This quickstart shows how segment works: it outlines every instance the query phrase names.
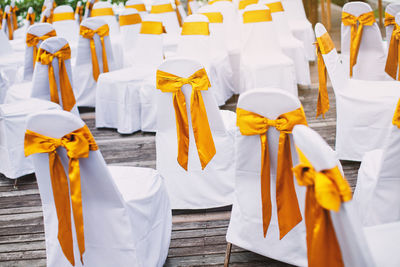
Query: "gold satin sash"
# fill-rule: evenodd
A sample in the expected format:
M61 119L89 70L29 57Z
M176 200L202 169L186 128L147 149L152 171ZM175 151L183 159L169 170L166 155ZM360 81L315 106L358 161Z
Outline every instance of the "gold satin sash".
M396 22L395 24L392 33L391 39L390 41L387 59L385 67L385 71L394 79L400 80L400 75L398 78L398 69L400 65L400 55L399 51L400 47L400 27Z
M58 59L59 76L59 80L61 96L63 109L67 111L71 111L76 102L69 78L64 61L71 58L71 52L70 48L68 44L67 44L59 50L53 54L43 49L39 49L37 57L37 61L44 65L48 65L48 71L50 91L50 97L51 101L60 104L57 86L57 82L55 76L53 65L52 63L54 58Z
M62 13L54 13L53 18L53 22L60 21L71 20L75 20L75 18L74 13L70 12L66 12Z
M208 22L185 22L183 25L181 35L208 35L210 34L209 29Z
M165 27L163 26L162 22L152 21L142 21L140 32L142 34L159 34L166 33Z
M190 109L193 132L198 153L202 168L204 169L216 153L216 151L212 135L207 116L207 114L201 92L207 90L211 86L205 69L204 68L195 72L194 74L187 78L179 77L163 71L157 70L156 79L157 88L164 92L168 92L172 93L173 101L175 111L178 145L178 155L177 160L180 166L187 171L188 163L189 141L189 128L185 97L181 89L183 85L188 84L192 85L192 90L190 104Z
M137 10L138 12L142 12L146 11L145 5L143 4L136 4L134 5L128 5L124 7L129 8L133 8Z
M153 14L157 14L164 13L173 12L174 10L171 4L169 2L168 4L154 5L151 6L151 10L150 13Z
M102 49L102 57L103 69L103 73L105 73L109 71L108 67L108 63L106 49L104 41L104 37L109 35L109 28L108 24L104 24L104 25L95 30L93 30L82 25L80 27L80 34L81 36L90 40L90 45L92 62L93 76L94 80L97 82L100 71L97 55L96 50L95 43L93 38L96 33L100 38Z
M75 14L78 15L78 23L80 24L82 20L84 9L85 8L81 5L82 6L76 6Z
M4 14L2 9L0 6L0 29L2 26L2 22Z
M307 245L308 267L330 266L335 267L340 266L344 266L340 249L330 215L330 210L338 212L342 202L346 202L352 200L352 193L349 184L340 172L337 166L331 169L324 170L317 172L309 162L301 151L297 149L299 157L301 163L292 169L300 186L307 186L305 213L305 217L307 240Z
M33 67L35 67L35 63L37 59L37 52L39 41L43 41L51 37L55 37L56 35L56 34L55 30L51 30L51 31L41 36L37 36L30 33L27 33L26 38L26 45L29 47L33 47Z
M209 18L209 23L223 23L223 15L219 12L208 12L204 13L200 13L203 15L207 16L208 20Z
M125 26L130 25L137 24L141 23L141 18L139 14L131 14L129 15L123 15L119 16L119 25L121 26Z
M16 11L20 10L19 9L17 6L11 7L10 5L10 13L12 14L13 30L14 31L18 28L17 17Z
M300 124L307 125L306 119L303 109L299 108L290 112L280 115L277 119L273 120L264 117L258 114L239 108L236 109L237 118L237 124L242 135L260 135L261 145L261 189L263 228L264 237L266 236L270 223L272 211L270 189L270 162L269 147L267 137L267 132L270 127L275 127L280 133L279 138L278 157L276 179L276 199L279 229L281 239L302 220L294 184L294 180L292 170L292 160L289 135L292 131L294 126Z
M325 64L323 59L322 54L327 54L334 49L334 44L327 32L321 36L317 38L316 47L317 60L318 70L319 86L318 97L316 117L320 117L321 113L324 119L325 114L330 108L328 92L327 87L327 72Z
M8 34L9 40L13 40L13 28L11 24L11 14L6 12L4 14L4 19L6 19L7 27Z
M103 16L114 16L114 13L112 8L99 8L97 9L92 9L91 12L90 16L92 17Z
M209 1L208 4L211 5L217 2L226 1L232 2L232 0L211 0L213 1Z
M390 14L386 12L385 11L384 26L386 27L390 25L395 25L395 17Z
M249 5L253 4L257 4L258 2L258 0L241 0L239 3L239 10L243 10L244 9Z
M187 7L188 13L187 11L188 16L193 14L193 13L190 6L190 2L196 1L194 0L188 0L187 3Z
M31 13L27 13L26 20L29 21L29 25L33 25L35 21L36 16L34 12L33 13L29 14Z
M400 99L397 104L396 109L394 115L392 119L392 124L398 127L399 129L400 127Z
M182 17L179 10L178 6L182 5L181 4L179 0L175 0L176 9L175 7L175 9L178 21L180 27L182 27Z
M80 253L80 259L83 265L83 255L85 251L84 228L82 203L81 184L79 158L88 158L90 150L94 151L98 149L94 139L87 126L85 126L70 133L59 139L45 136L29 130L26 131L24 144L25 156L27 156L38 153L49 153L49 168L52 188L58 221L58 239L63 252L68 261L74 266L75 262L73 247L73 237L71 219L71 203L77 240ZM69 159L68 176L66 174L57 151L59 147L65 148Z
M283 12L284 10L284 9L281 2L279 1L280 2L267 3L266 6L270 9L271 13L279 12Z
M357 17L351 14L342 11L342 21L343 25L352 27L351 28L350 53L350 77L354 76L353 75L353 66L357 63L357 59L363 31L364 26L372 26L375 22L374 12L370 11L372 12L364 13Z
M245 11L243 14L243 23L250 23L265 22L272 21L272 18L271 13L269 9L265 9L263 10L257 10Z

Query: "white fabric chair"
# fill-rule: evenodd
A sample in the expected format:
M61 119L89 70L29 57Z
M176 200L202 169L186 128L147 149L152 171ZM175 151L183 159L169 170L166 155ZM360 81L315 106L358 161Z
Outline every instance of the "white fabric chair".
M205 91L201 91L213 140L215 145L216 153L206 167L202 170L194 138L191 119L188 119L189 127L188 170L183 169L177 160L178 151L176 121L172 93L159 93L157 105L157 131L156 135L157 169L165 180L171 203L172 209L200 209L224 206L232 204L234 180L234 162L232 158L234 146L235 113L228 111L220 111L211 92L212 87ZM176 58L167 60L160 66L159 70L181 77L186 78L205 67L193 60ZM186 84L181 89L185 97L188 117L190 117L190 101L192 90L190 85Z
M172 220L168 197L162 177L154 169L114 166L107 166L99 150L89 152L89 158L79 158L85 249L82 265L75 234L73 240L75 266L163 266L167 256L171 236ZM48 152L30 155L34 165L43 207L46 246L47 266L51 267L72 266L63 253L57 236L58 232L57 212L55 206L49 171L49 159ZM85 125L82 120L64 111L36 113L28 118L27 129L36 133L53 138L60 138L71 132L81 128ZM57 151L64 168L68 168L68 157L64 148L60 147Z
M336 149L339 159L346 160L360 161L365 153L372 150L382 148L389 132L392 115L398 99L400 96L400 84L396 81L371 81L352 79L349 78L348 70L340 60L339 56L335 48L327 54L322 55L332 84L336 99L337 113L336 142ZM318 23L314 29L317 39L326 33L326 29L322 24Z
M400 3L398 3L394 2L386 6L385 13L386 13L394 17L396 16L396 14L400 12ZM389 48L389 45L393 30L394 26L395 25L387 25L385 28L386 32L386 36L387 48ZM385 24L386 26L386 21Z
M347 266L361 267L388 266L394 267L400 265L399 245L396 241L400 236L400 221L389 224L383 224L371 227L365 227L363 228L357 214L353 201L343 202L338 213L331 211L330 213L335 232L340 248L344 265ZM317 171L333 168L337 164L340 168L340 164L336 159L335 153L330 149L328 145L316 132L305 126L300 125L294 127L293 135L296 145L303 153ZM319 249L326 249L323 246Z
M2 31L6 34L10 41L15 39L13 35L13 33L10 37L9 28L10 28L12 32L16 31L17 29L18 28L14 28L13 21L13 13L11 12L10 5L6 5L4 9L4 14L6 14L11 17L10 18L9 23L10 21L10 26L5 16L2 17Z
M93 68L90 44L90 40L80 35L78 43L78 49L77 53L76 64L73 70L74 85L74 90L78 106L85 106L94 107L96 98L96 88L97 82L94 77L93 72ZM113 51L110 40L110 36L104 36L104 43L107 56L108 70L112 71L117 69L114 59ZM83 26L93 30L96 30L101 27L108 24L100 18L89 18L81 22L81 27ZM100 73L103 73L103 68L102 45L99 35L96 33L93 38L94 40L97 57Z
M143 16L147 14L146 7L143 2L142 0L128 0L125 4L125 8L133 8L137 10L141 16Z
M83 20L88 18L91 17L91 13L90 15L92 8L93 10L93 6L95 2L95 0L89 0L86 2L84 15L82 19Z
M242 28L241 74L241 92L254 88L263 87L271 87L280 88L297 96L297 88L294 62L284 54L279 44L278 36L273 22L267 20L267 13L271 11L264 5L258 4L256 5L250 5L245 8L244 16L248 12L263 12L266 21L261 22L243 23Z
M136 41L137 41L141 26L141 20L140 13L136 9L132 8L125 8L122 12L119 17L121 37L122 37L122 44L124 55L124 64L125 68L133 63L129 61L127 56L130 52L135 46ZM132 20L132 24L126 24L130 20Z
M354 195L354 199L358 207L362 222L364 226L369 226L400 221L399 197L400 181L400 171L398 161L398 153L400 149L398 142L400 138L400 130L396 125L392 125L388 130L390 135L386 140L384 148L370 151L364 154L360 168L358 172L357 183Z
M296 78L297 84L307 86L311 85L310 71L306 55L303 44L301 41L294 37L289 26L286 11L279 11L271 10L271 14L276 31L278 35L280 45L283 52L287 56L292 59L295 65L296 74ZM275 0L262 0L261 3L267 5L272 3L276 4L278 2Z
M33 165L31 159L25 158L24 153L24 137L26 126L26 117L31 114L43 110L57 109L61 108L57 104L47 101L36 99L28 99L30 100L21 101L17 103L7 104L0 104L0 111L0 173L4 174L7 178L15 179L27 174L33 173L34 171Z
M155 95L157 91L155 88L155 76L156 70L163 60L163 39L162 34L155 34L139 33L137 39L135 46L126 57L132 63L131 67L107 73L101 74L98 81L96 92L96 127L116 128L119 133L126 134L132 133L141 129L144 131L156 131L155 102ZM162 24L161 19L158 15L150 14L143 19L142 26L147 22L159 22L162 29ZM150 86L151 89L147 90Z
M79 23L75 20L75 16L72 7L66 5L62 5L55 8L53 18L53 25L57 33L57 36L65 38L71 46L74 56L76 55L76 51L79 34Z
M306 15L302 0L282 0L283 6L287 15L289 26L293 34L298 40L302 41L305 50L306 56L309 61L315 61L315 48L313 44L315 42L315 38L313 30L312 25L307 18Z
M177 56L188 58L201 62L206 68L212 87L211 89L219 106L224 105L227 100L232 96L234 91L232 79L233 75L228 55L226 50L219 46L215 39L210 37L210 35L198 34L187 34L185 35L181 35L178 45ZM183 28L185 28L185 23L206 22L208 25L208 19L206 16L199 14L195 14L186 17Z
M235 186L234 201L229 225L226 238L229 242L250 251L281 261L298 266L307 266L306 233L304 219L298 224L280 240L280 234L277 215L276 192L275 194L279 138L280 132L271 126L267 131L268 147L270 158L271 218L266 238L263 233L263 221L260 184L261 168L261 146L260 135L244 136L236 129L235 165ZM240 95L237 107L260 115L273 121L282 114L293 111L301 107L300 101L294 95L279 89L264 88L251 90ZM303 215L304 211L305 190L294 183L296 193L301 214ZM294 144L291 139L291 151L293 166L298 162Z
M382 80L393 80L385 71L386 57L385 49L383 45L380 31L377 23L376 22L371 26L364 26L357 59L357 64L354 65L353 70L353 78L357 79L381 81ZM350 73L350 50L351 30L351 26L346 26L341 23L341 58L348 74ZM342 11L353 15L357 17L365 13L372 12L372 8L367 3L359 2L349 2L344 5Z
M94 3L92 11L90 17L94 17L99 18L103 20L109 25L110 29L110 34L111 38L114 38L114 35L119 35L120 31L119 30L119 25L113 11L111 3L103 1L99 1Z

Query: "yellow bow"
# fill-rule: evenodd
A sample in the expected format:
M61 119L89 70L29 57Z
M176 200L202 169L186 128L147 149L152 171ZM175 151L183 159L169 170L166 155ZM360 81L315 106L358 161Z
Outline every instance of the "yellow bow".
M319 87L317 107L316 117L322 115L324 119L325 113L330 109L328 92L326 82L327 84L327 73L325 64L323 59L322 54L327 54L334 49L334 44L327 32L321 36L317 38L316 46L317 62L318 67Z
M108 65L106 49L104 41L104 37L109 35L109 26L106 24L97 29L93 30L82 25L80 27L80 35L85 38L90 39L90 44L92 61L93 77L95 81L97 81L100 74L100 71L97 57L95 43L93 38L95 34L98 34L100 38L102 47L102 55L103 69L103 73L109 72Z
M5 12L4 15L4 19L6 19L8 35L9 35L9 40L13 40L13 28L11 24L11 13L9 13Z
M190 2L196 1L194 0L188 0L187 3L187 8L188 12L187 13L188 15L192 15L193 13L190 6Z
M386 63L385 70L393 79L400 79L400 77L398 77L398 68L400 65L400 55L399 51L400 47L400 27L399 25L395 23L392 33L391 39L390 41L387 59Z
M260 135L261 145L261 192L262 204L263 226L264 237L266 236L269 226L272 212L270 190L270 158L267 137L267 132L270 127L274 127L280 132L279 139L278 158L276 180L276 196L278 219L280 238L281 239L302 220L295 189L292 168L292 161L289 135L292 131L294 126L298 124L308 125L307 124L303 109L299 108L290 112L280 115L276 120L271 120L260 115L237 107L236 113L237 115L237 124L242 135Z
M55 37L56 35L56 34L55 30L51 30L51 31L41 36L37 36L30 33L27 33L26 38L26 45L29 47L33 47L33 67L35 67L35 64L37 56L37 52L39 41L43 41L51 37Z
M392 124L398 127L399 129L400 127L400 99L397 104L396 109L394 115L392 119Z
M361 14L358 18L353 15L342 11L342 21L343 25L347 26L351 26L350 54L350 77L354 76L353 75L353 66L357 63L357 59L363 31L364 26L372 26L375 22L374 14L372 11L367 13Z
M78 23L81 23L83 15L84 8L81 4L81 6L76 6L75 14L79 15L78 16Z
M67 44L59 50L53 54L43 49L39 49L37 57L37 61L44 65L48 65L48 71L50 90L50 95L51 101L60 104L57 86L57 82L55 76L53 65L52 63L54 58L58 58L59 76L59 80L61 96L63 109L70 112L75 104L75 99L66 68L64 61L71 58L71 52L70 48L68 44Z
M133 8L137 10L138 12L142 12L146 11L145 5L143 4L135 4L133 5L128 5L124 7L127 8Z
M385 13L384 26L386 27L390 25L395 25L395 17L386 12Z
M337 166L333 168L317 172L305 157L301 151L297 149L301 163L292 169L300 186L307 186L305 214L305 218L307 238L308 267L330 266L335 267L340 266L344 266L340 249L331 219L329 210L339 211L342 202L350 201L352 197L352 193L349 185L340 172Z
M16 11L17 11L20 9L16 6L12 7L10 5L10 13L12 13L13 27L13 31L14 31L18 28L17 17Z
M51 182L58 221L58 239L63 252L68 261L74 266L75 262L73 248L73 238L71 220L71 211L70 201L72 204L72 208L76 233L80 254L80 259L83 265L83 255L85 251L84 228L81 189L79 158L88 158L89 154L89 149L93 151L98 149L94 139L87 126L85 126L66 135L59 139L49 137L27 130L25 136L25 157L37 153L49 153L49 166ZM60 147L65 147L69 160L68 179L56 149ZM69 177L70 190L68 183Z
M32 13L27 13L26 20L29 21L29 25L33 25L35 21L36 16L34 12Z
M185 97L181 89L183 85L190 84L192 88L190 108L193 131L198 153L203 170L215 154L216 151L210 127L208 121L206 109L203 100L201 92L207 90L211 86L205 69L204 68L195 72L194 74L187 78L179 77L169 73L157 70L156 80L157 88L164 92L171 92L173 95L173 103L175 111L178 143L178 155L177 160L180 166L186 170L187 170L189 145L189 128Z
M180 6L181 4L179 0L175 0L176 9L175 9L177 17L179 24L180 27L182 27L182 17L178 8L179 4Z

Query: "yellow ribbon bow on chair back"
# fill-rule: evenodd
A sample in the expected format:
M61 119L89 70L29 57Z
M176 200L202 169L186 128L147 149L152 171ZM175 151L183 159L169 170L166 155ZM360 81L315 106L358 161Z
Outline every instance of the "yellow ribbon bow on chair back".
M26 38L26 45L29 47L33 47L33 67L35 67L35 65L37 58L37 52L40 40L41 41L43 41L51 37L55 37L56 35L56 34L55 30L51 30L51 31L41 36L37 36L30 33L27 33Z
M183 23L181 35L210 35L209 28L209 23L207 22L201 21L197 21L195 22L185 22Z
M82 6L76 6L75 14L78 15L78 23L80 24L82 20L84 10L84 6L80 5Z
M135 4L133 5L128 5L124 7L127 8L133 8L137 10L138 12L142 12L146 11L146 8L144 4Z
M174 10L171 4L169 3L167 4L153 5L152 4L150 13L153 14L159 14L164 13L173 12Z
M327 72L326 68L322 54L327 54L335 48L332 40L327 32L321 36L317 38L317 42L315 43L316 47L317 61L318 69L319 85L319 89L317 107L316 118L322 114L323 118L326 112L328 111L330 107L327 86Z
M11 13L4 12L4 19L5 19L7 24L7 28L9 40L13 40L13 27L11 23L12 23L11 18L12 20L11 15Z
M50 91L50 97L51 101L60 104L60 98L59 100L57 81L55 75L53 66L53 62L54 58L58 58L59 80L61 97L63 109L67 111L71 111L75 104L75 99L65 64L65 60L70 59L71 57L71 52L70 48L68 44L67 44L59 50L53 54L43 49L39 49L37 57L37 61L44 65L48 65L48 71Z
M356 17L353 15L342 11L342 21L343 25L352 27L351 28L350 53L350 77L354 76L353 75L353 67L357 62L358 53L362 38L363 30L364 26L372 26L375 22L374 14L372 11L360 15L360 16Z
M29 25L33 25L35 21L36 16L35 13L36 12L31 12L33 13L27 13L26 20L29 21Z
M103 69L103 73L105 73L109 71L108 66L107 56L104 38L109 35L109 28L108 24L104 24L104 25L94 30L82 25L80 27L80 34L81 36L90 40L90 45L92 62L93 76L94 80L97 81L100 74L100 70L97 56L95 44L94 39L93 39L95 34L97 34L100 38L102 49L102 57Z
M10 12L12 15L13 31L15 31L18 27L17 19L17 15L16 12L20 9L16 6L12 7L10 5Z
M239 108L236 111L237 117L237 124L242 135L260 135L261 145L261 192L262 206L263 228L264 237L266 236L270 223L272 211L270 189L270 162L269 147L267 137L267 132L270 127L273 127L280 132L279 137L278 157L276 179L276 196L279 230L281 239L302 220L300 210L294 185L294 180L292 170L292 160L289 135L292 131L294 126L298 124L308 125L302 107L279 116L274 120L269 119L255 113Z
M119 25L121 26L125 26L137 24L141 23L141 21L142 21L140 16L137 12L136 14L122 15L119 16Z
M300 186L307 186L305 213L305 217L307 240L308 267L318 267L322 266L331 267L344 266L340 249L330 215L330 210L338 212L342 203L352 200L352 193L349 184L340 172L337 166L331 169L316 171L301 151L297 149L299 157L301 163L292 169Z
M396 23L395 23L390 41L387 59L385 69L386 73L387 73L394 79L400 80L400 76L398 76L398 69L400 65L400 55L399 51L400 47L400 26Z
M385 11L384 26L386 27L390 25L395 25L395 17L392 15L386 12Z
M83 265L83 255L85 251L84 226L83 216L81 186L79 158L88 158L90 150L94 151L98 149L87 125L64 136L59 139L45 136L29 130L26 131L25 138L25 157L37 153L49 153L49 164L50 176L56 211L58 220L58 239L62 250L65 256L72 265L75 265L73 246L73 237L71 219L71 203L77 240L80 253L80 259ZM68 176L65 172L57 151L61 147L65 148L69 159Z
M198 153L203 170L204 169L216 153L216 151L212 135L207 116L207 113L202 96L201 91L206 91L211 86L206 72L204 68L202 68L189 77L185 78L179 77L169 73L159 70L157 70L156 80L157 88L164 92L172 93L173 101L175 112L177 133L178 145L178 155L177 160L180 166L187 171L188 165L189 139L189 128L187 111L186 106L185 96L181 89L183 85L188 84L192 85L192 90L190 104L190 109L193 132Z

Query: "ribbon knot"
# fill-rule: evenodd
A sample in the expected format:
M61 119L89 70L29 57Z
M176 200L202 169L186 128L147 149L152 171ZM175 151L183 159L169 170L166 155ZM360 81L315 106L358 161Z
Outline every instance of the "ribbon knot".
M276 198L280 239L281 239L293 228L299 223L302 219L293 180L291 151L289 135L292 131L294 126L298 124L308 125L302 108L286 113L280 115L277 119L273 120L264 117L258 114L239 108L237 108L237 125L242 135L260 135L261 147L261 192L263 225L263 232L265 237L269 227L272 212L270 188L270 159L267 132L270 127L274 127L280 132L279 136L278 159L276 179Z
M58 58L59 76L59 80L62 104L64 110L71 111L76 102L65 65L65 60L70 59L71 55L71 51L69 45L67 44L59 50L53 54L43 49L39 49L37 58L35 59L39 62L44 65L48 65L48 71L50 90L50 97L51 101L60 104L57 83L52 62L53 62L54 58Z
M25 157L37 153L49 153L49 166L50 176L58 221L58 239L62 250L65 256L72 265L75 266L75 261L73 249L73 240L71 218L71 203L74 218L75 228L80 254L80 259L83 265L83 255L85 251L84 228L81 189L80 171L79 158L88 158L90 150L97 150L98 148L87 126L85 126L70 133L59 139L45 136L29 130L26 130L24 148L25 146ZM69 160L68 179L57 151L60 146L66 149Z
M186 170L188 166L189 138L189 127L185 96L181 90L182 86L189 83L192 87L190 108L193 132L198 153L203 170L216 153L216 151L210 127L208 121L207 114L202 96L200 91L207 90L211 86L205 69L204 68L195 72L194 74L187 78L183 78L160 70L157 70L156 80L157 88L164 92L168 92L173 93L173 103L175 111L178 145L178 155L177 160L180 166Z
M100 38L102 49L102 57L103 69L103 73L109 72L107 57L106 49L104 39L104 37L109 35L109 28L108 24L104 24L104 25L95 30L88 28L85 26L81 25L80 28L80 34L81 36L90 40L91 55L92 61L93 77L96 82L97 82L100 71L97 56L96 50L95 43L93 38L96 33Z
M352 197L352 193L349 185L347 181L342 175L337 166L333 168L320 171L316 171L308 160L301 151L297 148L298 155L301 163L292 169L300 186L307 186L305 216L307 239L307 246L308 262L310 267L325 266L329 263L330 266L344 266L341 253L329 212L331 210L338 212L342 202L350 201ZM323 251L320 247L324 247Z
M386 12L385 13L384 26L386 27L390 25L395 25L395 17L390 14Z
M347 26L351 26L350 54L350 77L354 76L353 75L353 66L357 63L357 59L360 45L364 26L372 26L375 22L374 14L372 11L360 15L360 16L356 17L353 15L342 11L342 21L343 25Z

